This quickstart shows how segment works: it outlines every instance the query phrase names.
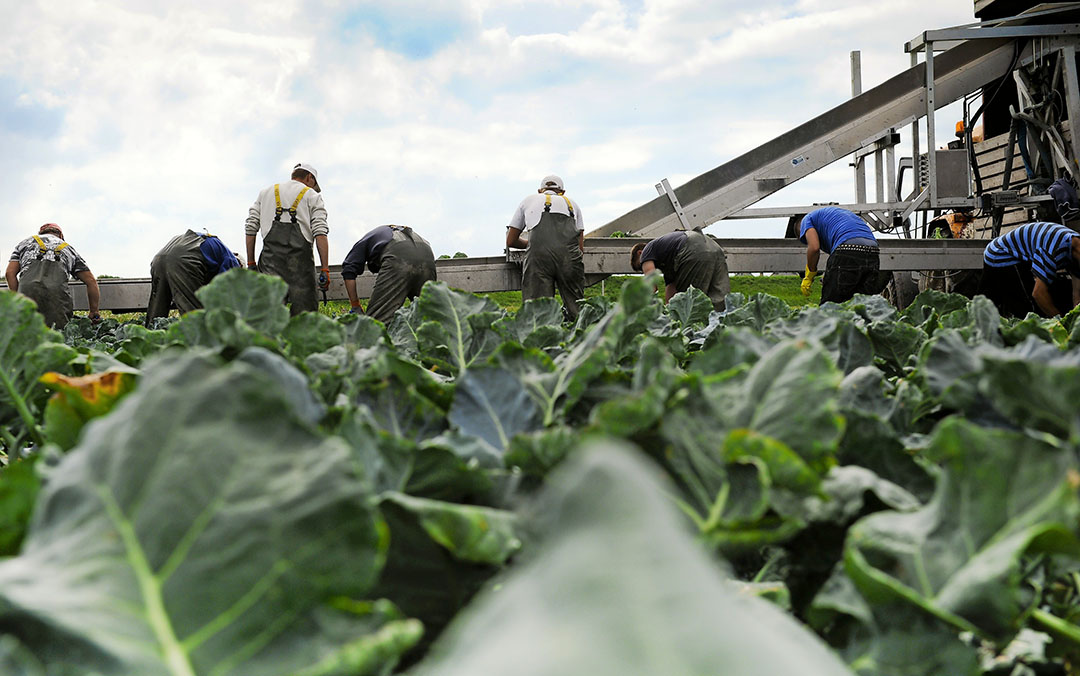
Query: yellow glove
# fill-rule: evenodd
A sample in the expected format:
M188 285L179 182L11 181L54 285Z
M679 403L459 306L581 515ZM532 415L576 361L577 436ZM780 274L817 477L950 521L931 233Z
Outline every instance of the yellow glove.
M801 291L804 296L809 296L813 280L817 274L816 270L812 271L807 265L801 285Z

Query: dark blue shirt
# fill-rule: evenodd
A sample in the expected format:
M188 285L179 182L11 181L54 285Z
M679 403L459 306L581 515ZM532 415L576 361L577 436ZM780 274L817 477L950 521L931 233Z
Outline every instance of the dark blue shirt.
M235 255L215 236L205 236L200 246L200 251L213 277L234 267L241 267Z
M356 242L346 257L342 265L342 279L354 279L363 273L365 265L373 273L378 274L381 264L382 254L386 246L393 239L393 229L387 224L373 229Z
M837 207L823 207L809 213L803 218L800 229L800 240L806 244L806 231L813 227L817 233L821 250L830 255L836 247L851 239L865 239L876 242L873 232L864 220L853 212Z
M641 263L652 261L656 267L663 273L665 284L674 283L675 258L685 243L687 235L685 231L676 231L662 236L651 241L643 248L639 259Z
M991 267L1004 267L1023 262L1030 263L1032 274L1050 285L1055 278L1057 269L1068 267L1071 257L1071 239L1080 233L1058 224L1042 222L1034 222L1019 226L1013 230L992 240L984 252L984 262Z

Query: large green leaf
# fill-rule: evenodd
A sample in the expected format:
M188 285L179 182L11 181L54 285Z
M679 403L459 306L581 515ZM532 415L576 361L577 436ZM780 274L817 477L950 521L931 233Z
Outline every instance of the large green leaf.
M542 412L536 401L522 386L518 378L511 372L499 367L487 366L468 370L457 382L453 403L448 414L448 421L463 432L482 438L499 451L505 451L513 437L518 433L535 431L540 425Z
M11 462L0 471L0 558L17 554L23 541L41 483L34 467L42 456L36 453L27 459Z
M50 670L76 669L110 674L293 673L321 662L347 646L324 642L314 615L326 611L324 602L333 596L361 597L373 584L385 558L386 529L371 507L362 480L351 471L349 450L339 441L322 439L281 393L278 382L243 361L226 366L197 352L148 364L139 387L106 416L89 424L80 443L53 470L39 498L21 555L0 563L0 626L23 642ZM367 619L346 616L358 630Z
M689 327L693 325L707 322L710 314L713 310L712 302L704 292L694 287L690 287L687 291L676 293L666 305L668 314L678 320L683 327Z
M729 311L724 317L724 324L728 326L745 326L761 332L773 321L786 318L793 314L793 310L782 299L759 293L754 295L737 306L734 306L734 299L729 296Z
M3 289L0 293L0 427L3 431L0 440L10 455L18 455L28 438L39 444L45 441L38 423L38 415L46 392L37 379L47 371L60 369L75 358L76 352L60 343L60 334L47 328L33 301L24 296Z
M305 312L291 318L281 334L289 354L293 357L300 360L312 354L324 351L334 346L344 342L346 333L344 327L336 321L322 314L313 312Z
M421 322L416 332L418 346L425 359L452 373L460 373L479 360L486 359L500 342L499 337L490 326L503 315L496 304L489 299L464 292L453 290L443 283L433 283L425 285L416 303L416 315Z
M864 518L850 529L845 557L847 572L872 605L911 604L959 628L996 638L1007 637L1017 630L1033 599L1021 579L1021 558L1025 553L1053 552L1080 558L1080 545L1073 529L1080 512L1076 460L1071 449L1058 446L1048 437L1037 437L1011 431L980 428L964 420L949 417L936 430L928 455L943 464L936 493L928 506L911 513L883 512Z
M289 312L284 303L287 290L287 283L278 277L240 268L236 268L217 276L208 284L198 290L196 294L208 312L218 309L231 310L253 329L268 336L275 336L282 331L289 322Z
M483 584L499 571L504 563L522 546L515 531L515 518L512 513L483 507L460 505L390 493L383 496L380 507L390 530L390 546L386 565L372 594L391 600L407 614L422 621L426 630L421 647L426 647L467 603Z
M515 673L524 676L579 674L724 674L728 676L799 673L807 676L851 673L817 638L767 601L733 592L715 563L698 547L673 509L655 473L635 458L631 447L605 445L585 454L581 461L568 464L553 479L545 500L535 509L544 538L538 550L495 589L489 589L459 618L416 672L417 676L436 676Z
M525 301L518 312L511 317L505 317L495 322L493 328L506 339L515 341L527 347L550 347L558 344L566 334L561 325L563 318L562 304L552 296Z

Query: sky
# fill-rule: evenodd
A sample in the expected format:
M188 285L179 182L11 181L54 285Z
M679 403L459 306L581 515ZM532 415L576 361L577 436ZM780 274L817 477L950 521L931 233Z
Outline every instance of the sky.
M849 52L861 49L864 90L908 67L903 44L924 30L973 22L971 0L867 2L863 0L383 0L260 0L42 0L9 4L0 33L0 145L4 150L5 214L0 220L0 245L10 250L45 222L57 222L97 275L148 277L151 258L168 240L189 228L210 231L243 256L246 213L263 187L285 181L298 161L315 166L329 215L330 263L339 264L353 243L378 224L411 225L439 254L500 255L512 211L546 174L559 174L591 230L656 197L655 184L665 177L676 187L850 98ZM855 201L851 168L841 161L785 189L759 206ZM783 221L723 221L707 229L716 236L782 237ZM939 140L956 120L941 113Z

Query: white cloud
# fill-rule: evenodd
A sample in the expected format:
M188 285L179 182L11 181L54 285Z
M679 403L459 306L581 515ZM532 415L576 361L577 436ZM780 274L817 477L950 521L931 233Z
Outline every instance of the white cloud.
M0 44L0 98L0 109L62 111L60 126L41 139L1 126L0 135L13 150L7 165L19 168L0 240L12 245L45 221L58 221L97 273L145 276L151 257L169 238L188 227L207 227L240 251L243 218L261 187L286 178L293 163L304 160L318 167L330 215L331 261L338 262L356 238L380 222L412 225L441 253L499 254L506 221L522 197L548 172L560 173L585 213L590 230L656 196L653 185L666 175L675 186L842 102L848 94L847 51L862 48L866 88L908 65L900 46L921 30L969 21L971 7L906 0L869 4L852 0L722 0L648 0L637 8L612 0L469 0L413 3L416 10L457 17L459 33L441 38L432 56L421 58L396 52L375 33L342 33L337 17L370 4L356 2L100 0L67 4L38 0L11 13ZM820 200L850 200L849 170L804 183Z

